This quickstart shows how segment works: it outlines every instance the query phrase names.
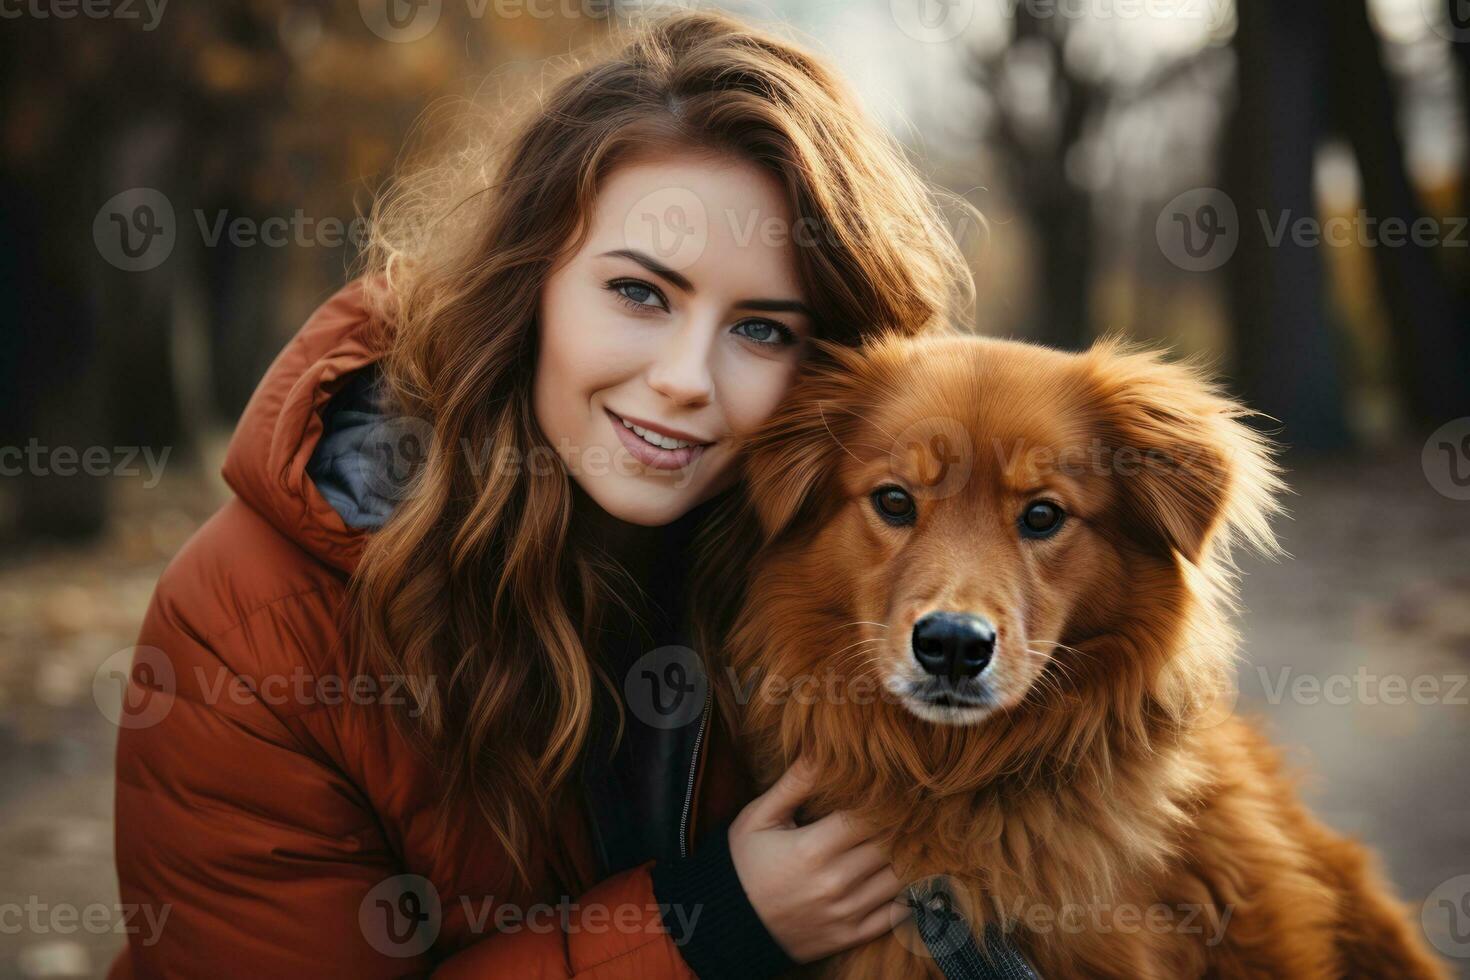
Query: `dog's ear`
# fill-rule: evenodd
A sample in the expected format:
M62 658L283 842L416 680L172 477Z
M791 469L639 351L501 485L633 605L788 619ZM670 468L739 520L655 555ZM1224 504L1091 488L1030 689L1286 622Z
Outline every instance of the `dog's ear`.
M745 476L751 506L759 521L764 545L792 531L818 525L824 516L824 505L834 498L829 486L835 478L841 451L836 422L851 413L849 409L829 401L802 399L799 390L796 399L764 425L758 438L752 442L745 460Z
M819 525L838 496L833 490L845 444L854 436L859 411L865 407L860 381L861 353L823 340L816 342L817 353L789 394L767 422L743 442L739 450L750 504L759 522L764 545L784 535Z
M1084 356L1098 400L1100 435L1120 497L1123 524L1139 542L1198 564L1215 543L1227 554L1240 541L1268 555L1279 551L1269 519L1283 509L1278 495L1285 491L1270 439L1241 420L1255 413L1225 395L1198 365L1166 361L1160 352L1142 349L1115 338L1099 340Z

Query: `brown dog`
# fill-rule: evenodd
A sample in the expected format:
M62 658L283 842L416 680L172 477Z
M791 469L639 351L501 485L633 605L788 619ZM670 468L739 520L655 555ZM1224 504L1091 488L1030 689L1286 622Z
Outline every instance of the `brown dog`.
M1236 591L1232 547L1276 548L1268 522L1283 488L1266 439L1239 420L1249 413L1203 379L1200 370L1109 340L1080 355L990 338L944 336L915 340L886 338L859 352L830 346L781 411L750 442L747 475L764 543L733 631L720 695L764 786L803 753L818 763L824 782L809 811L853 810L879 825L904 876L948 876L976 936L990 923L1047 978L1315 977L1443 977L1367 852L1318 823L1296 799L1271 747L1228 707L1237 636L1228 622ZM826 963L824 972L853 977L898 977L938 972L910 927Z

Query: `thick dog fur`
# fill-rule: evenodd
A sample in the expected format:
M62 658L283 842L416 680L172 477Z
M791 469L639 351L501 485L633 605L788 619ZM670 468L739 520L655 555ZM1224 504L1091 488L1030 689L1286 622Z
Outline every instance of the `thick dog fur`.
M958 887L973 930L996 923L1046 978L1446 977L1363 847L1330 831L1303 809L1268 743L1233 712L1235 547L1276 550L1269 523L1284 489L1267 440L1240 419L1249 414L1191 367L1111 339L1080 355L994 338L942 336L913 340L885 338L859 352L823 345L829 367L805 375L794 398L751 442L747 475L764 542L730 641L719 696L764 786L801 753L814 757L823 776L809 815L847 808L876 823L908 881L944 874ZM915 620L934 609L986 616L998 630L995 656L981 677L990 706L974 709L918 704L905 693L921 678L910 644ZM819 966L823 974L864 978L938 975L908 925ZM1024 537L1017 517L1036 498L1060 503L1068 516L1051 538ZM880 517L871 494L896 483L916 500L916 522L897 528Z

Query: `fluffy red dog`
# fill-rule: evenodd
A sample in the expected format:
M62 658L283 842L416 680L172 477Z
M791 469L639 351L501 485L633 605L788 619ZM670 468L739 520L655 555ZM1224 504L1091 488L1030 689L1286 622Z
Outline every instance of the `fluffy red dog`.
M1364 848L1329 831L1299 804L1269 744L1219 702L1234 672L1232 547L1276 548L1268 522L1282 487L1267 441L1239 419L1247 413L1191 368L1109 340L1080 355L990 338L946 336L882 341L860 352L822 345L829 366L811 371L785 409L751 440L748 475L765 543L730 638L722 697L764 785L801 754L815 760L824 780L810 813L850 809L880 826L903 876L949 876L975 935L998 926L1042 977L1444 977ZM825 963L824 971L854 977L897 977L938 971L908 929Z

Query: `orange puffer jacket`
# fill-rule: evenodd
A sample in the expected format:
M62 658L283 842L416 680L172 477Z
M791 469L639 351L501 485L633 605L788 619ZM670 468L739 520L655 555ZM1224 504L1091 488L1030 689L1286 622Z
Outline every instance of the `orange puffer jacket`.
M429 974L458 977L690 977L680 946L664 927L652 885L651 862L612 876L578 897L564 898L562 881L591 880L595 866L585 803L563 813L556 852L523 855L533 886L517 886L509 858L472 807L448 815L451 839L439 845L442 780L379 711L359 706L404 701L391 682L349 678L340 663L339 624L348 576L362 550L365 532L347 527L305 471L323 429L321 411L346 375L376 360L358 283L352 283L322 305L271 365L238 424L222 473L236 495L200 528L162 575L142 626L122 716L117 754L116 850L122 901L148 910L161 929L136 928L112 968L111 977L382 977ZM723 826L751 794L717 725L709 722L690 792L690 838Z

